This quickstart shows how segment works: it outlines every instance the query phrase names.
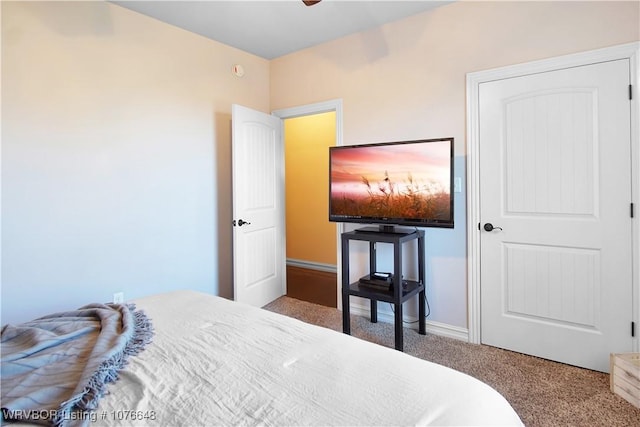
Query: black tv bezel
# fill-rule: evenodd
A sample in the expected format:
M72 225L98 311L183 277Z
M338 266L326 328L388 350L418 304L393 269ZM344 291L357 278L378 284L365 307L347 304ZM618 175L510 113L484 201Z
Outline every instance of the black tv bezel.
M393 226L404 226L430 228L454 228L454 179L455 141L453 137L446 137L444 138L420 139L415 140L393 141L352 145L334 146L329 147L329 178L328 205L329 221L339 223L368 224L381 224L380 231L391 231ZM449 179L450 209L451 216L450 221L434 220L423 221L410 218L359 217L352 216L346 217L332 215L331 206L331 192L332 152L341 150L368 147L422 143L442 142L449 141L450 149L450 175Z

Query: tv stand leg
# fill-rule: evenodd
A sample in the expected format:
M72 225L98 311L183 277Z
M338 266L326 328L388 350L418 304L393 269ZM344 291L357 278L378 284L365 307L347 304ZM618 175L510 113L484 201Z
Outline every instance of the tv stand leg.
M395 317L394 321L395 331L395 349L403 352L403 316L402 303L398 304L395 304Z
M343 333L351 335L350 326L350 313L349 294L343 291L342 296L342 306L343 328Z
M377 309L377 300L370 300L370 315L371 323L376 323L378 322Z
M419 334L424 335L426 335L426 324L425 319L426 315L425 298L425 292L424 290L420 292L419 293L419 329Z

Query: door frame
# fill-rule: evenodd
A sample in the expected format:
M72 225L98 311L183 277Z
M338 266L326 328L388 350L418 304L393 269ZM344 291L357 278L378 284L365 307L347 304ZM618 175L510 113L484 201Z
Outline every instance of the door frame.
M271 114L280 118L282 128L281 132L284 139L284 119L293 118L335 111L336 127L335 143L337 147L343 145L343 103L342 99L334 99L316 103L281 109L273 110ZM341 282L341 269L337 267L341 265L340 236L344 228L343 223L336 223L336 242L337 260L336 271L337 275L336 290L338 308L341 307L341 289L339 285ZM285 237L285 246L286 244L286 235Z
M479 84L487 82L602 62L629 58L630 66L630 81L633 88L633 94L630 111L631 115L631 203L637 205L640 200L640 153L639 142L640 111L638 100L640 96L639 77L640 65L640 41L615 46L483 71L468 73L466 78L467 110L467 260L468 293L467 297L468 311L468 342L481 344L480 267L480 244L481 234L478 228L480 219L479 123ZM633 302L632 316L638 331L640 327L640 228L638 222L638 213L632 221L632 243L633 257L632 288ZM640 351L640 332L636 332L633 342L634 351Z

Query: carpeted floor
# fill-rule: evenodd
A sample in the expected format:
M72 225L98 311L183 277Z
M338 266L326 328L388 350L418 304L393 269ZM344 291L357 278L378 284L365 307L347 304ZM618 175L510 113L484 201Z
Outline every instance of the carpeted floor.
M470 344L454 339L428 334L424 336L409 328L405 328L404 337L405 352L414 356L450 367L473 376L489 384L505 396L527 426L640 426L640 410L630 404L610 391L608 374L583 369L488 346ZM342 328L342 318L339 310L294 299L285 296L278 299L263 308L341 332ZM352 315L351 320L352 335L388 347L394 348L394 329L392 324L380 322L373 325L368 318Z

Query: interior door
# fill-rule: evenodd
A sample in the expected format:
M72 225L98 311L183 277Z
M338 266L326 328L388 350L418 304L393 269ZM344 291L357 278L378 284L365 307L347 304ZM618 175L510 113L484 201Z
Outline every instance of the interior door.
M481 339L482 343L605 372L609 370L609 352L632 352L632 259L630 102L628 95L630 63L624 59L482 83L479 88L480 167Z
M232 105L232 158L233 180L233 215L234 221L233 244L234 300L257 306L262 306L285 294L286 285L285 280L284 163L284 145L282 137L282 126L280 118L237 105Z

